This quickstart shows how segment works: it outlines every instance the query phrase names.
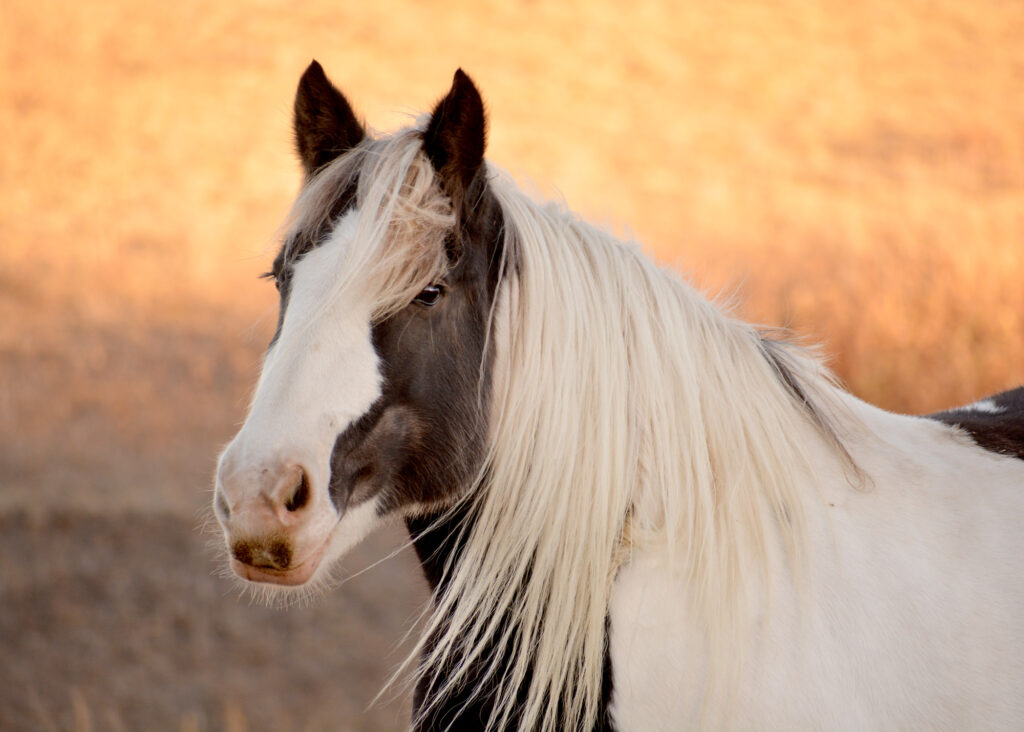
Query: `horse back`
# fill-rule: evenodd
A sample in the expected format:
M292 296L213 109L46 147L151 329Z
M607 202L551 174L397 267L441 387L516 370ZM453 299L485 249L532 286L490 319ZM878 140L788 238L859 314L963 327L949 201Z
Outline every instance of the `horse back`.
M969 434L977 445L985 449L998 453L1024 459L1024 386L1002 392L965 406L930 414L929 417L961 429Z

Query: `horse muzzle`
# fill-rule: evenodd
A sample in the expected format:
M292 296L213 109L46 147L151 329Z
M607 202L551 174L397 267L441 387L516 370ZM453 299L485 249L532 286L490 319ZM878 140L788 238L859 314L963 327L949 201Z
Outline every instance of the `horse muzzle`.
M214 504L217 517L224 532L232 570L240 577L249 581L290 586L302 585L312 578L321 564L339 519L338 515L323 491L315 492L310 472L300 464L283 461L275 466L237 467L230 450L222 458L218 470Z

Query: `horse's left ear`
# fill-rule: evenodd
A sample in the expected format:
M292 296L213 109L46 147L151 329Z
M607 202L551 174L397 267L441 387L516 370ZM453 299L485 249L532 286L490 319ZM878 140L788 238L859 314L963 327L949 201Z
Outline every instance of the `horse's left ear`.
M483 166L486 140L486 123L483 101L471 79L459 68L455 73L451 90L436 106L427 129L424 134L424 149L434 168L440 176L445 191L455 200L461 200L475 177Z

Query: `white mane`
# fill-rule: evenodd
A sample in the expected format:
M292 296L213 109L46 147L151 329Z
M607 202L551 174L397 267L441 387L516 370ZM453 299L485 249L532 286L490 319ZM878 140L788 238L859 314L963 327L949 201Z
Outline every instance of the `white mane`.
M812 477L801 439L810 426L838 445L816 400L828 377L817 362L781 344L767 345L755 328L731 319L670 272L658 268L635 248L581 221L557 205L539 205L499 173L490 182L503 211L508 272L500 288L490 334L495 359L488 459L477 488L467 496L472 518L464 549L435 600L435 612L416 654L428 648L421 671L456 668L427 698L437 704L464 679L469 663L491 647L509 651L513 662L496 683L499 701L488 728L502 728L513 714L520 713L522 729L574 729L593 725L600 700L609 598L617 569L635 547L660 547L670 562L673 579L690 587L695 609L707 624L710 688L727 685L740 660L738 639L749 576L764 564L765 545L780 535L794 563L800 556L805 521L795 488Z

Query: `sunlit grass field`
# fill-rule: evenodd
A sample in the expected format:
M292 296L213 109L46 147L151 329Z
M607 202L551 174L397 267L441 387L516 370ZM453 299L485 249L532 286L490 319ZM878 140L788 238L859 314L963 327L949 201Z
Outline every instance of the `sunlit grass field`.
M1014 2L749 0L737 2L511 2L237 3L0 0L0 514L30 516L22 526L46 526L52 512L186 517L205 504L214 454L244 414L247 391L274 318L275 292L256 276L267 268L300 176L291 147L290 108L298 76L315 56L374 129L404 125L446 91L455 67L463 66L483 91L491 115L489 158L525 184L628 237L754 322L790 328L803 342L821 344L837 374L856 395L890 409L921 414L1024 382L1024 4ZM0 676L17 699L34 699L2 728L104 726L100 718L121 720L127 728L262 728L243 701L273 699L259 687L187 700L173 715L158 703L130 713L121 696L160 692L145 673L119 686L80 679L54 659L44 668L27 657ZM307 678L300 728L328 719L337 692L318 694ZM16 602L0 608L3 632L20 635L30 611ZM56 592L60 584L42 558L35 593ZM340 722L341 728L389 728L388 715ZM358 673L376 685L398 657ZM11 582L16 555L0 562L0 582ZM280 663L302 664L310 654L290 652ZM397 638L403 626L397 621L380 635ZM369 701L362 686L348 707ZM237 648L225 663L238 668Z
M24 287L49 300L68 299L91 317L120 320L126 308L158 307L166 317L192 318L205 302L260 314L272 298L248 283L264 265L299 179L287 128L294 81L315 55L375 128L390 128L429 107L461 64L483 88L491 111L490 159L548 194L560 194L580 213L632 234L662 260L690 272L706 289L738 292L744 316L826 343L839 373L856 394L890 408L915 411L944 407L1019 382L1024 353L1024 81L1024 5L1000 2L815 3L811 2L637 3L630 10L600 2L406 4L390 0L347 11L330 3L236 5L28 2L4 4L2 99L2 275L7 288Z

